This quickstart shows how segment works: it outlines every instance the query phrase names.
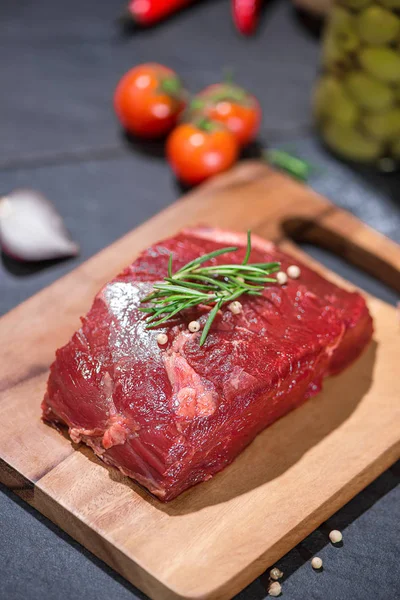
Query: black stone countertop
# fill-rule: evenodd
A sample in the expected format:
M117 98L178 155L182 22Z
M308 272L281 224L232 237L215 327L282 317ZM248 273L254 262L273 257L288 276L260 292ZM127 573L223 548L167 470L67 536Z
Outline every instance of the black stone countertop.
M290 4L282 0L269 3L257 35L247 40L238 36L231 25L229 0L203 0L156 28L123 36L114 21L124 6L120 0L70 0L64 3L47 0L2 0L0 7L0 192L24 186L39 189L55 202L74 238L81 243L82 253L77 259L29 268L2 257L0 264L0 314L4 313L176 199L181 192L163 158L162 146L152 143L131 145L121 134L112 111L112 94L119 77L134 64L146 61L160 61L177 70L194 92L220 79L224 67L234 66L236 79L259 97L265 115L259 141L288 149L311 161L317 168L310 182L311 186L391 238L400 241L400 175L382 175L344 165L327 154L314 138L310 108L310 93L318 64L319 42L300 21ZM289 600L383 600L400 598L400 465L395 465L277 563L284 572L283 597ZM86 600L124 600L146 597L30 507L0 487L0 600L61 600L80 597ZM397 294L328 253L308 246L310 253L367 290L394 304ZM236 597L241 600L261 600L266 598L266 579L264 575ZM334 549L326 539L331 528L343 530L344 547ZM325 561L323 573L313 573L308 560L316 553Z

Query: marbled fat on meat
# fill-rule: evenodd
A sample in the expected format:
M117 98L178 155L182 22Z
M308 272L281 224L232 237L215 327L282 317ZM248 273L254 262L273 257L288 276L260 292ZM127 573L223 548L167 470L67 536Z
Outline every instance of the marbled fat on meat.
M218 315L203 347L198 346L201 332L189 333L187 324L196 317L204 326L208 309L198 309L179 316L167 327L146 331L143 313L138 311L139 302L166 273L171 252L175 271L194 258L218 248L234 244L239 251L213 259L214 264L242 262L245 253L246 235L212 229L199 228L184 231L147 249L137 260L100 291L82 324L69 343L57 351L42 406L44 420L55 425L67 425L72 441L86 443L103 460L137 481L163 501L168 501L195 484L206 480L229 464L260 431L319 391L325 376L338 373L357 358L372 337L372 320L361 294L348 292L329 282L305 265L301 265L301 277L282 286L270 284L260 297L241 297L243 311L236 316L224 307ZM270 243L254 235L251 262L280 261L284 271L294 260ZM168 343L161 347L156 343L159 332L168 334Z

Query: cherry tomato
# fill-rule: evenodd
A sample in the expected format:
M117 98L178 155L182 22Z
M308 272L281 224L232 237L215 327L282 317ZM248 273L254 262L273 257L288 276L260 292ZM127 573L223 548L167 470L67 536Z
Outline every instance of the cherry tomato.
M169 132L175 126L179 116L185 106L186 93L179 78L175 72L164 66L154 63L150 63L137 66L126 73L117 85L114 97L114 103L115 111L122 125L128 132L142 137L151 138L161 137Z
M239 148L236 137L224 126L204 118L197 122L181 124L171 133L167 141L167 156L171 166L177 177L186 184L194 185L213 175L226 170L231 167L238 157Z
M254 140L259 130L262 115L260 106L256 98L237 85L230 83L221 83L209 86L193 99L189 108L189 119L195 115L202 114L210 119L220 122L227 126L236 137L240 145L243 146Z

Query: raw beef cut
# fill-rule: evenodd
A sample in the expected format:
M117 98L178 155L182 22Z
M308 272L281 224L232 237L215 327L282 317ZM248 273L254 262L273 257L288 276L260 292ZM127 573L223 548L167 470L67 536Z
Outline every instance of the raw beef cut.
M240 263L245 255L246 235L213 229L199 228L184 231L147 249L139 258L99 292L89 312L69 343L57 351L43 404L43 419L57 426L65 423L73 441L87 443L100 458L140 483L163 501L170 500L194 484L206 480L229 464L260 431L319 391L324 377L341 371L357 358L372 337L372 321L362 295L343 290L302 264L299 279L290 279L286 285L269 284L260 297L241 296L242 312L234 315L224 306L217 316L204 345L199 347L200 332L191 333L186 326L195 318L204 324L209 309L199 307L186 314L182 314L166 327L149 330L145 328L145 315L137 310L140 300L151 291L153 283L166 277L170 252L175 271L198 256L229 245L239 246L236 252L213 259L214 264ZM252 235L253 246L250 262L280 262L284 271L295 261L271 243ZM167 334L169 343L161 347L156 343L159 332Z

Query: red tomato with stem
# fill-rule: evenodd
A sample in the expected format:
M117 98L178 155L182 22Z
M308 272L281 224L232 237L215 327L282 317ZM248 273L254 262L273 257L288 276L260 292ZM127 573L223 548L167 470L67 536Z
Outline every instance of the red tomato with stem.
M181 124L171 133L167 141L167 157L172 168L178 179L187 184L194 185L214 175L230 168L238 158L239 148L236 138L225 126L203 118L194 122Z
M188 116L188 120L197 115L202 114L210 119L224 124L236 137L240 145L244 146L254 140L258 134L261 122L262 114L261 108L256 98L245 90L233 83L228 82L224 83L214 84L208 87L195 97L189 105Z
M141 137L150 138L162 137L172 130L185 106L187 95L180 79L174 71L162 65L154 63L150 63L137 66L126 73L118 83L114 96L114 103L115 111L122 125L128 132Z

